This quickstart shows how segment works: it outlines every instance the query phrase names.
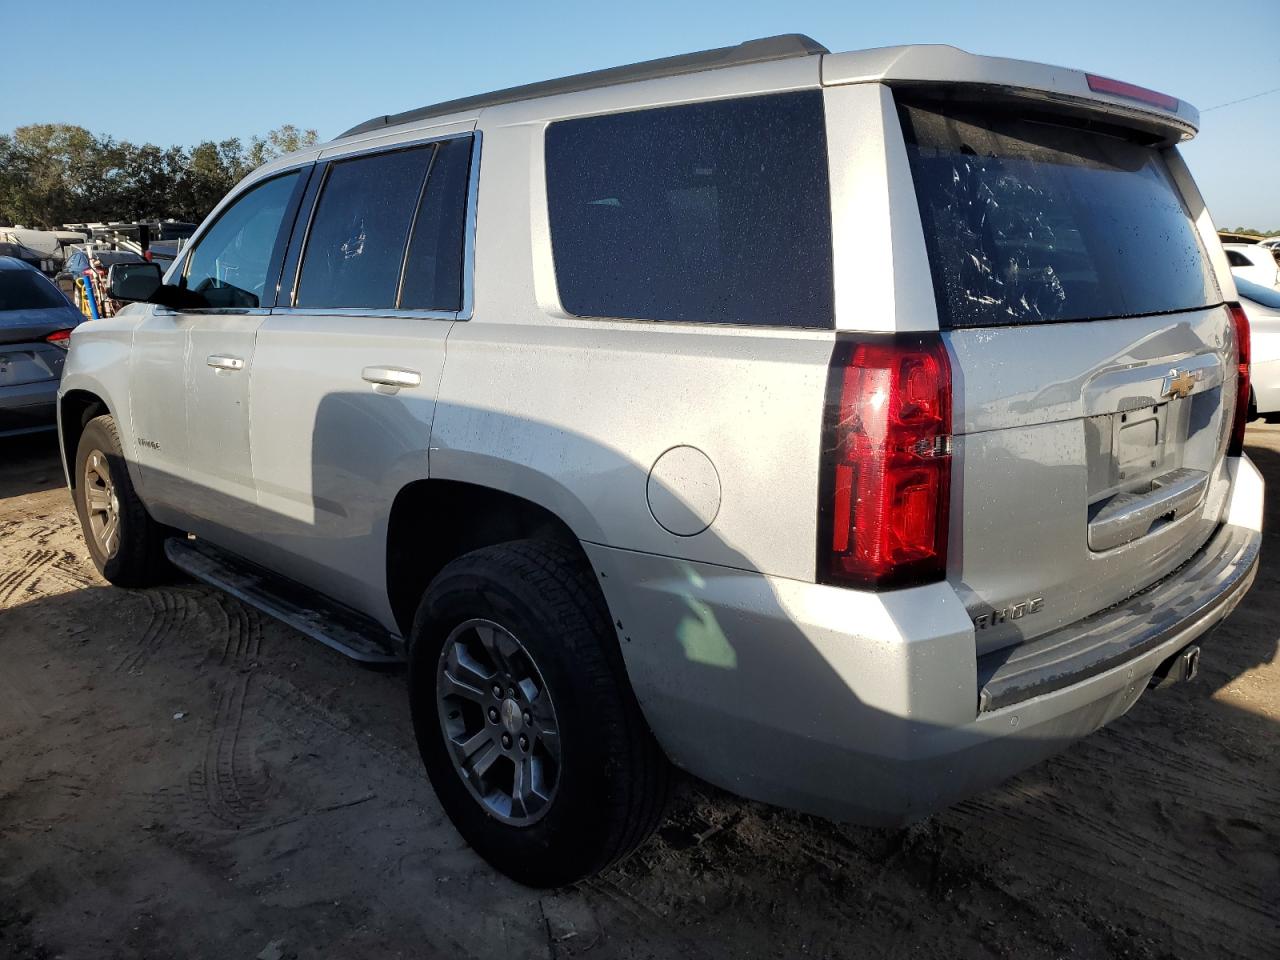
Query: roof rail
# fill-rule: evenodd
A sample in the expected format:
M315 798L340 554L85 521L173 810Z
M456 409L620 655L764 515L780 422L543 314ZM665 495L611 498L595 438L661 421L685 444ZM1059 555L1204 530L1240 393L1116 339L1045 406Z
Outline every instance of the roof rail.
M748 41L732 46L658 59L509 88L485 94L447 101L396 114L375 117L344 132L336 140L382 128L484 107L638 81L688 74L712 69L829 53L828 49L804 34L787 34Z

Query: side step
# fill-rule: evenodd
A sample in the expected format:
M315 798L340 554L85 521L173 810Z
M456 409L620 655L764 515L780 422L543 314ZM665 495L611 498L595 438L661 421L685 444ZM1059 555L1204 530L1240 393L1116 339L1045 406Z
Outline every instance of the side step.
M221 589L356 661L372 664L396 663L404 659L398 654L399 640L374 620L314 593L296 583L224 552L200 540L172 538L165 541L165 554L175 566L194 577Z

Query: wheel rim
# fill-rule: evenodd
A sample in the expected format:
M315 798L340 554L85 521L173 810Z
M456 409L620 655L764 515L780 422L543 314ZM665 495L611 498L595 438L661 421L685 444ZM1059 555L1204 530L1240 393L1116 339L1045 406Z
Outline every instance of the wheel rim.
M119 500L106 455L94 448L85 460L83 483L89 531L99 551L108 559L113 558L119 549L120 535Z
M549 809L558 788L561 769L561 742L554 705L536 663L518 639L501 625L485 619L471 619L454 628L442 648L437 673L437 705L446 746L455 769L472 794L488 813L504 823L525 827L541 818Z

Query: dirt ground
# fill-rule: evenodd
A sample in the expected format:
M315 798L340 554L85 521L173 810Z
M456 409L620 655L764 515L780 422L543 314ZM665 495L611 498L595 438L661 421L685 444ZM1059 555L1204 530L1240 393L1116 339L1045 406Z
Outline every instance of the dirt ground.
M462 843L444 818L415 756L402 672L362 668L217 591L190 583L140 592L107 588L90 564L62 480L53 437L0 442L0 958L367 958L934 957L1280 957L1280 583L1280 495L1271 494L1263 569L1251 595L1206 647L1199 681L1148 695L1115 725L1003 786L902 832L849 827L741 801L695 781L681 782L665 827L630 860L594 881L550 895L521 888L493 872ZM1280 426L1250 429L1251 451L1274 490L1280 490Z

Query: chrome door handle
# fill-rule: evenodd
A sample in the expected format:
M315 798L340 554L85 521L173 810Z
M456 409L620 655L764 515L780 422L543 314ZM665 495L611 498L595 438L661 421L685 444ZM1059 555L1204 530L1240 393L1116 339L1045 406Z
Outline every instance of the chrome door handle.
M417 387L421 385L421 374L417 371L395 367L372 367L362 369L362 379L378 387L387 387L397 389L407 387Z
M207 357L207 365L212 368L219 370L237 371L245 368L245 361L240 358L228 356L211 355Z

